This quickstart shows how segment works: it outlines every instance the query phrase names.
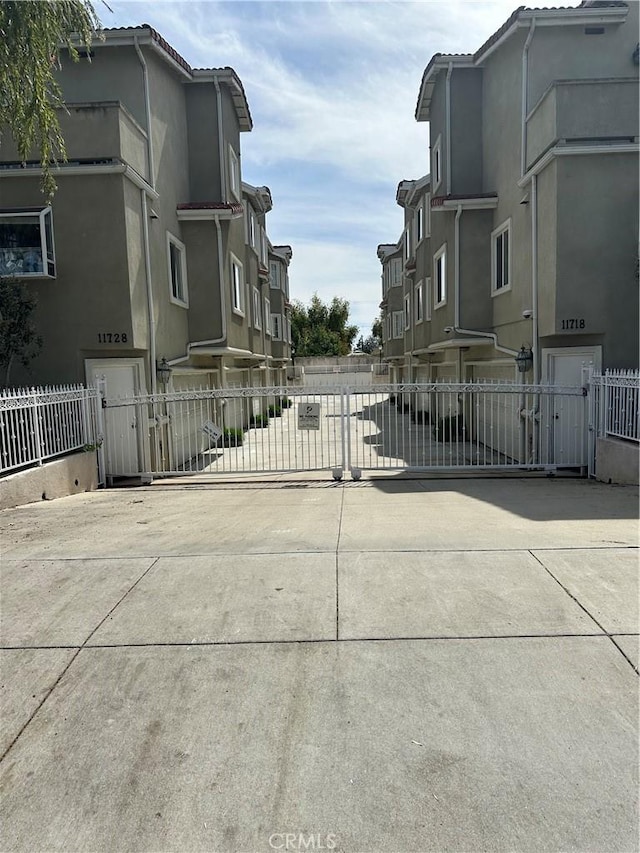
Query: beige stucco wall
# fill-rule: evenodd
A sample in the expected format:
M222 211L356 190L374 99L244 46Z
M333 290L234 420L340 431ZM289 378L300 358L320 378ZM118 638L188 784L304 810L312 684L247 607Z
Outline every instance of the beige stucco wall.
M640 483L639 467L640 463L640 445L634 443L608 438L598 438L596 446L596 479L607 483L637 485Z
M98 477L96 452L81 452L46 463L41 467L33 468L6 476L0 482L0 510L42 500L49 500L70 495L94 490L98 488Z

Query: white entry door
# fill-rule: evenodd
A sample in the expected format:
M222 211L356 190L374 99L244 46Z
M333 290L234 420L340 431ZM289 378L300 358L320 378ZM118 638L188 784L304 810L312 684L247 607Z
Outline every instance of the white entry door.
M130 406L109 408L105 410L105 459L106 473L107 477L135 475L144 472L148 431L145 423L140 423L141 417L138 406ZM132 397L137 394L145 393L143 359L86 359L85 364L87 383L93 385L100 379L104 379L106 384L106 394L109 399L117 397Z
M549 416L552 420L550 434L553 445L550 457L558 464L587 464L588 444L588 434L585 427L586 419L586 400L579 397L554 396ZM590 366L599 371L601 363L601 347L572 348L542 349L542 382L558 386L577 387L583 386L583 368Z

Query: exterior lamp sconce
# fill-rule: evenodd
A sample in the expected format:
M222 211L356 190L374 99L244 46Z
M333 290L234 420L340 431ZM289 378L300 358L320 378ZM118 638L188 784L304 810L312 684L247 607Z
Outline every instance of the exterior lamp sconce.
M166 388L170 380L173 370L167 362L166 358L163 357L158 365L157 363L156 372L157 376L162 385Z
M515 358L517 366L519 372L523 374L529 371L533 365L533 354L531 349L526 349L523 345Z

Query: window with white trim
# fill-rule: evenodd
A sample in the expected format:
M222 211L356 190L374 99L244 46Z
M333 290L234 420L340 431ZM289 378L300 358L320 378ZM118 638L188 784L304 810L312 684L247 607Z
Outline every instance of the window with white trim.
M411 296L408 292L404 297L404 331L409 330L410 326L411 306Z
M33 277L55 277L56 273L52 220L52 211L50 207L40 209L9 211L0 212L0 276Z
M233 255L231 255L231 277L232 299L232 310L236 313L244 316L244 297L243 299L244 284L243 267L241 262Z
M393 335L393 339L399 339L403 338L404 326L404 311L392 311Z
M261 302L259 289L255 286L252 287L253 299L253 325L255 329L262 329L261 312Z
M418 243L425 237L424 230L424 211L423 202L421 202L417 208L415 216L416 234L416 242Z
M271 322L271 306L270 301L266 296L264 299L264 315L265 331L268 336L271 336L272 331Z
M259 225L260 239L260 259L264 265L267 263L267 256L268 252L267 245L267 238L265 230Z
M278 262L274 261L270 261L269 266L269 281L271 289L280 289L280 277L279 273L280 271Z
M249 238L250 246L255 249L256 247L256 218L254 212L250 208L249 213Z
M392 326L391 315L387 313L386 322L386 340L389 341L392 339Z
M271 331L273 341L278 341L282 340L282 315L275 313L271 314Z
M434 309L437 309L446 304L447 299L446 270L446 242L438 251L434 257L434 271L433 275L434 279Z
M240 166L239 159L232 147L229 145L229 174L230 190L237 200L241 200Z
M511 285L511 272L510 261L511 255L510 246L510 242L511 219L509 219L492 232L491 238L492 244L492 294L496 295L510 289Z
M425 279L424 295L425 301L425 319L429 322L431 319L431 306L432 302L431 283L432 281L431 276Z
M425 218L424 216L425 226L425 237L429 237L431 234L431 195L427 194L425 197L424 202Z
M390 286L392 287L397 286L402 284L402 258L393 258L391 261L391 277Z
M167 231L167 255L169 276L170 294L170 301L184 307L188 307L187 290L186 253L184 244Z
M405 262L411 258L412 250L411 231L411 227L409 224L404 231L404 254Z
M423 322L424 317L423 304L423 297L424 281L420 280L416 285L414 291L414 325L417 325Z
M441 136L439 136L432 148L432 170L433 190L436 190L440 185L442 177L442 164L441 141Z
M291 345L292 339L291 322L290 318L285 316L286 334L286 342Z

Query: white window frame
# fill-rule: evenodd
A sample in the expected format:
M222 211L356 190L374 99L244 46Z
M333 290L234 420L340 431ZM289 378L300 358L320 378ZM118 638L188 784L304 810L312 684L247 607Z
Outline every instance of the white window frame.
M262 330L261 305L261 299L260 292L257 286L253 285L252 288L253 318L253 327L258 330Z
M402 339L404 336L404 311L400 310L401 311L392 311L392 323L393 339Z
M433 305L435 311L447 304L447 245L446 241L440 248L434 256L433 261ZM439 270L441 258L442 260L442 299L439 299L438 286Z
M267 238L266 231L260 225L259 227L260 250L259 257L263 264L267 263L268 250L267 243Z
M411 321L411 293L406 293L404 296L404 330L407 331L410 329Z
M228 147L229 173L229 187L230 191L239 203L241 200L240 160L238 156L230 144Z
M277 261L271 260L269 263L269 278L270 288L276 290L280 289L280 266Z
M168 231L166 233L166 240L168 272L169 296L170 302L184 308L188 308L187 270L186 259L186 249L184 244L176 237ZM172 246L178 251L180 262L180 272L182 296L174 294L174 282L173 278L171 257L172 253Z
M398 286L402 284L402 259L397 257L391 259L390 264L391 268L391 272L390 287Z
M265 332L267 336L271 337L272 332L271 319L271 305L269 297L264 297L264 318Z
M231 294L232 298L231 303L233 313L243 317L245 316L244 305L244 270L242 262L232 253L230 253L231 281Z
M509 218L495 229L491 234L491 293L492 297L500 295L511 290L512 281L511 276L512 243L511 232L511 218ZM506 272L506 283L498 286L498 267L497 251L500 238L502 238L502 242L503 252L501 258L501 268L504 282L504 277ZM505 270L504 257L504 240L503 235L507 234L507 261Z
M434 144L432 150L432 170L433 190L435 191L440 186L442 179L442 152L441 135L439 135Z
M420 280L415 286L414 291L414 325L418 325L422 323L424 319L424 280Z
M430 321L432 317L431 307L432 301L432 297L431 284L432 280L430 276L424 280L425 287L424 290L424 296L425 300L424 311L425 321Z
M257 222L255 214L253 210L249 207L249 242L251 247L255 250L256 248L256 230Z
M411 223L405 228L404 235L404 256L405 262L411 258L412 254L412 250Z
M429 192L425 197L424 201L425 217L425 238L430 237L431 235L431 195Z
M423 201L421 201L416 210L415 218L416 236L416 244L419 244L423 240L425 236L424 219L424 210Z
M16 258L9 259L9 247L0 247L0 253L7 253L0 275L9 277L24 278L56 278L56 268L55 249L53 231L53 216L51 206L29 210L13 211L9 210L0 210L0 225L3 219L13 219L22 217L32 219L37 218L40 232L40 264L43 270L25 272L16 267L12 268L8 265L16 262ZM18 263L23 263L25 258L21 258ZM5 263L7 267L5 271L4 267Z
M271 335L273 341L282 341L282 315L274 312L271 316Z
M387 332L386 339L388 341L392 340L392 332L391 315L392 314L388 313L386 319L386 328Z

